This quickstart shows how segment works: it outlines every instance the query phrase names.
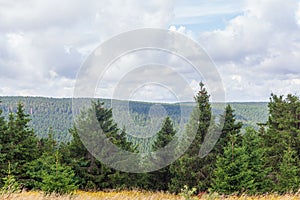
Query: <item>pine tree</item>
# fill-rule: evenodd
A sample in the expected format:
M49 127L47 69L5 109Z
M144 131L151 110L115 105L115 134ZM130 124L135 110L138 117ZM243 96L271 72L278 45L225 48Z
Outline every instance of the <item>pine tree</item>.
M195 127L196 128L196 132L195 137L192 143L186 153L187 154L191 156L198 156L201 145L203 143L204 139L208 132L208 129L210 125L212 117L211 105L209 101L210 96L207 91L202 82L200 82L199 87L200 85L200 89L198 93L194 98L197 104L192 114L190 123L192 127L188 127L186 131L194 131ZM187 133L186 135L188 136L191 134ZM188 129L190 128L191 130Z
M277 183L276 191L281 192L279 193L295 192L299 189L300 185L300 170L298 166L298 161L295 150L289 147L288 149L284 151L284 153L282 161L279 166L279 172L277 175L278 185Z
M29 114L25 114L24 108L23 104L19 103L17 109L15 121L15 131L17 139L15 149L15 160L18 164L18 168L20 169L18 176L19 179L27 179L29 178L23 175L27 172L23 170L26 163L31 161L37 158L38 153L37 150L37 144L38 140L32 128L30 128L29 123L30 121Z
M6 136L7 126L7 122L5 120L4 116L2 116L2 109L0 109L0 167L2 170L2 163L7 163L5 162L6 158L6 153L8 152L5 152L6 147L4 146L7 144L6 140L7 140ZM0 170L0 174L1 174L5 172L5 171ZM3 178L3 177L4 176L0 175L0 179ZM0 188L2 184L1 185L2 180L1 182L0 180ZM1 100L0 102L1 104Z
M99 136L99 130L91 131L90 127L95 127L94 123L98 123L106 139L125 151L136 152L136 147L134 147L132 143L127 141L125 129L120 131L116 124L112 118L112 110L104 107L104 103L99 101L92 103L92 107L87 110L82 112L78 117L78 121L75 128L70 130L73 136L73 140L69 145L70 161L74 167L75 173L80 177L79 182L81 189L98 189L127 187L128 188L135 184L132 180L136 175L117 171L107 166L96 159L93 155L97 151L107 158L113 153L111 149L105 149L103 145L105 141L100 141L100 143L93 143L98 140L92 138L95 138ZM94 149L87 150L82 141L82 137L86 137L85 139L92 143L91 145ZM93 121L96 116L97 122ZM84 134L80 136L79 132ZM112 161L115 159L111 156ZM101 151L97 148L101 148Z
M13 174L11 172L11 166L9 161L8 164L8 169L6 177L3 178L4 185L0 189L0 195L5 193L14 193L19 192L21 191L21 187L20 185Z
M156 140L153 145L153 151L156 151L164 147L175 138L176 131L175 130L173 126L173 124L170 118L171 117L166 117L166 118L163 123L161 130L157 133L157 137ZM171 179L170 166L166 166L166 167L150 173L149 176L149 182L152 183L151 189L160 191L162 190L166 191L168 188L168 183L169 183ZM162 160L158 160L158 162L163 162L168 159L166 154L165 157L161 157ZM172 154L172 152L169 153Z
M240 133L240 131L242 127L243 124L240 122L236 122L234 111L230 105L231 104L228 104L225 109L225 111L221 118L222 120L223 118L224 122L222 129L222 132L218 141L215 146L213 151L218 155L222 155L223 154L223 150L227 143L233 135L236 137L237 141L235 142L240 143L242 142L242 137Z
M300 102L298 97L289 94L285 99L283 95L279 96L272 94L268 105L269 109L269 118L267 124L267 129L263 135L265 148L266 148L268 160L268 167L273 168L269 175L274 184L278 184L278 175L280 172L280 165L283 161L284 152L291 148L291 150L296 152L297 160L299 160L300 156L300 117Z
M42 160L46 161L49 160L49 164L43 168L40 172L40 180L41 178L40 189L43 191L47 194L55 193L56 194L69 194L71 193L78 188L76 181L75 174L71 167L63 165L59 160L59 156L60 156L58 152L56 152L55 155L48 155Z
M267 166L267 159L266 150L264 146L263 145L263 139L259 132L258 132L252 128L248 127L246 130L245 134L243 136L242 144L245 148L248 155L249 160L248 161L248 169L251 170L251 176L254 180L253 184L253 188L252 188L246 192L252 194L264 193L269 192L273 190L273 185L271 181L268 177L268 176L272 169L271 168Z
M20 102L17 107L17 111L15 114L11 112L9 113L9 117L6 130L2 135L2 151L5 155L5 162L0 164L2 170L7 171L8 162L10 161L13 175L17 178L20 183L26 187L29 180L29 178L26 174L26 168L24 167L26 163L36 159L38 154L37 147L37 142L38 140L33 131L29 126L30 119L28 114L25 114L24 107Z
M38 144L39 156L43 155L44 153L51 154L55 153L55 151L59 148L58 146L58 142L54 139L53 134L50 130L47 138L43 138L39 139ZM64 143L62 143L59 145L64 145Z
M183 137L179 138L186 142L193 140L190 146L183 156L171 165L170 169L173 177L172 178L169 187L172 192L180 192L180 189L187 185L190 187L196 187L200 191L207 190L210 184L211 180L211 174L213 170L213 166L214 160L212 154L208 154L206 157L202 158L199 157L199 151L204 140L208 133L209 128L211 124L212 116L211 106L209 102L210 95L208 93L202 82L200 82L200 89L197 95L195 96L196 106L192 113L188 123L186 127L186 131ZM191 136L195 135L194 140Z
M249 168L249 157L247 153L246 148L240 144L238 144L236 136L232 135L229 141L224 149L224 155L217 157L216 164L216 168L214 171L213 175L212 190L224 194L231 194L235 193L240 194L248 191L252 191L254 186L254 181L251 170Z
M38 142L38 146L39 156L35 159L25 164L24 167L26 174L29 178L29 181L27 181L26 186L29 189L41 190L42 174L46 171L50 172L50 166L53 165L55 159L54 156L58 152L61 156L60 149L58 145L58 144L54 139L52 134L50 130L47 138L41 138ZM65 157L69 155L64 155ZM61 158L62 162L64 161Z

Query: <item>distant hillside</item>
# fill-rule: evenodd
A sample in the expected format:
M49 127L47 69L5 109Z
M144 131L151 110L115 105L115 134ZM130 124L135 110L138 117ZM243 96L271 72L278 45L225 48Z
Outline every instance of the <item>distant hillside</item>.
M50 131L57 140L65 142L70 140L71 136L69 135L68 130L73 125L72 104L72 98L56 98L34 97L0 97L1 102L0 107L3 111L5 116L7 116L10 110L15 111L17 107L18 102L22 102L25 107L25 111L30 114L32 119L31 123L36 133L39 137L46 137ZM148 112L152 113L151 109L156 108L157 103L142 102L130 101L131 102L123 101L113 101L118 103L112 105L118 114L118 123L119 127L127 126L126 130L137 132L139 134L144 134L148 131L142 128L139 130L132 130L135 128L128 125L128 119L126 113L127 112L126 108L128 107L132 115L138 123L147 122ZM235 110L236 118L244 123L244 126L252 126L257 127L256 124L260 122L266 122L268 115L268 110L266 102L251 103L247 102L243 103L230 103ZM187 121L195 104L193 103L177 103L175 104L161 104L167 114L174 120L175 124L179 122L182 115L183 122ZM222 114L221 106L217 103L213 103L213 112L216 114ZM102 99L109 108L112 100L107 99ZM91 99L82 99L82 101L91 101ZM158 111L163 108L158 106Z

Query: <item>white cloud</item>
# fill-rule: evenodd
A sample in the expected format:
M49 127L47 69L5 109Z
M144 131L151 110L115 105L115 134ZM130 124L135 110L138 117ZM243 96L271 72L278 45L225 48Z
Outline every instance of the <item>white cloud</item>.
M226 88L228 100L262 100L267 101L271 92L277 92L282 94L299 92L299 88L295 81L291 81L290 76L292 73L298 81L300 77L300 70L299 66L300 60L300 27L296 18L298 10L299 2L295 0L284 1L282 0L266 0L262 1L254 0L249 0L246 5L244 14L238 16L231 20L224 29L201 33L199 39L218 66Z
M159 1L143 2L134 0L122 1L74 1L69 0L65 1L51 0L42 1L30 0L25 2L21 1L14 1L0 2L0 91L0 95L41 95L61 97L62 96L72 96L72 89L77 71L84 60L94 48L106 39L116 34L133 29L144 27L148 27L167 28L169 23L173 16L173 1Z
M263 100L267 102L270 92L287 93L299 93L300 67L300 2L296 0L268 0L226 1L218 0L210 2L202 0L198 1L189 0L180 2L155 0L147 2L134 0L120 1L71 1L48 0L41 2L36 0L20 1L0 1L0 95L40 95L61 97L72 96L72 90L77 72L80 66L86 58L100 43L109 38L124 31L146 27L164 28L172 31L176 31L199 41L205 48L217 65L225 86L227 94L227 100ZM130 66L137 65L153 57L144 55L142 60L139 55L123 58L121 65L112 69L107 76L106 88L102 88L104 94L110 94L113 87L112 83L132 69ZM195 72L185 65L179 62L176 57L156 57L156 61L175 67L176 71L187 78L186 84L197 91L199 78L195 76ZM224 29L211 23L211 27L219 27L214 30L199 22L213 16L218 16L212 22L225 24ZM230 18L223 21L221 17L229 14ZM204 69L206 76L210 76L209 69ZM196 20L193 26L189 24L191 20ZM174 46L182 44L176 40ZM128 66L127 71L119 67ZM208 79L210 86L214 79ZM159 93L156 98L164 98ZM197 32L206 28L206 32ZM188 48L192 53L193 47ZM168 80L174 79L170 75ZM151 97L149 91L147 95Z
M296 19L299 26L300 24L300 1L298 4L298 9L296 13Z
M186 36L194 39L195 37L195 36L192 30L187 29L185 26L179 26L177 29L177 27L173 25L169 27L170 32L171 31L175 31L180 33L186 35Z

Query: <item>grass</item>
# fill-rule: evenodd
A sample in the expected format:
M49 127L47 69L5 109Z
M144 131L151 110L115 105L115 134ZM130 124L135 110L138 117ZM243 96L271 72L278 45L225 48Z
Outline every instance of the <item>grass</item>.
M61 200L96 200L100 199L107 200L185 200L182 196L159 192L153 192L131 191L127 191L95 192L88 192L78 191L71 195L60 196L54 195L46 196L41 192L29 191L31 192L25 192L13 194L8 194L0 195L0 200ZM226 197L222 196L215 197L204 194L201 198L195 196L194 199L212 200L213 199L218 200L216 199L229 200L300 200L300 194L292 195L289 194L280 196L275 194L268 195L254 196L230 196Z
M13 194L5 194L0 196L0 200L57 200L67 200L71 199L74 200L96 200L100 199L107 200L144 200L142 199L160 200L158 199L165 200L169 199L172 200L179 200L184 199L180 196L158 192L153 192L131 191L121 191L115 192L117 191L105 192L88 192L78 191L76 192L72 195L62 195L64 196L50 195L46 196L41 192L31 191L29 192L25 192Z

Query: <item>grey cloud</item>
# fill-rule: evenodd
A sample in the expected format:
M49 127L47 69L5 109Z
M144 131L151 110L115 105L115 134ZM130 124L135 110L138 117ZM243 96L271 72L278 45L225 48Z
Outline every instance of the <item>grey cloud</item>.
M84 60L95 47L108 38L123 31L147 26L160 27L167 27L167 25L172 18L173 1L153 1L149 2L133 1L119 2L121 1L73 1L69 0L65 1L47 1L28 0L30 1L12 1L0 2L0 75L1 95L12 95L20 94L25 95L70 96L72 95L70 87L73 86L76 74Z

